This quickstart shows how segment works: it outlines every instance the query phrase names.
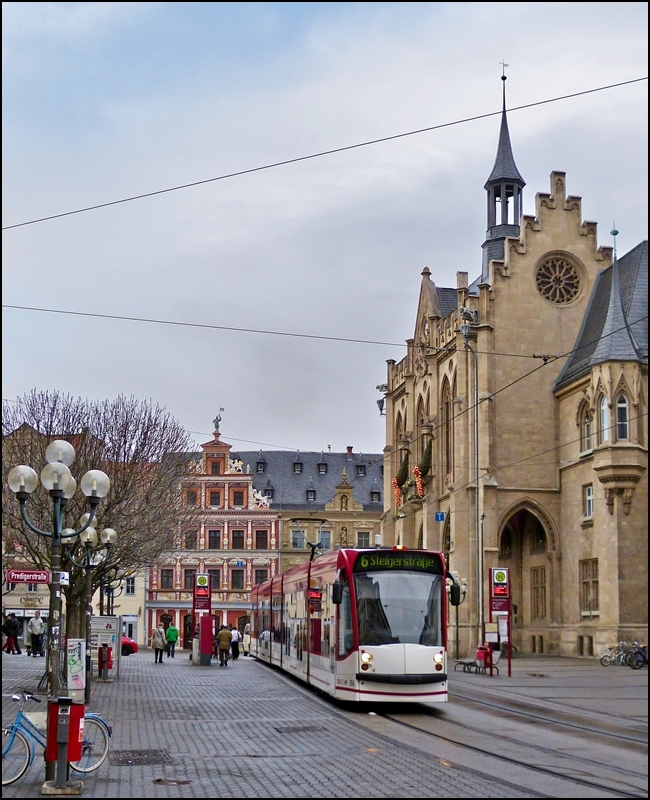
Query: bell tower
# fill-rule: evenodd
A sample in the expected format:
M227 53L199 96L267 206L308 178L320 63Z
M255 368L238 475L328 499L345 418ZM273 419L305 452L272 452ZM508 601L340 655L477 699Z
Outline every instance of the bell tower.
M519 223L523 209L523 189L525 183L515 164L510 141L506 112L505 73L506 64L503 64L504 72L501 78L503 85L503 107L497 153L493 168L484 188L487 192L487 224L486 239L482 246L483 250L482 267L482 281L488 280L488 262L493 259L501 260L504 256L504 242L506 237L519 237L520 231Z

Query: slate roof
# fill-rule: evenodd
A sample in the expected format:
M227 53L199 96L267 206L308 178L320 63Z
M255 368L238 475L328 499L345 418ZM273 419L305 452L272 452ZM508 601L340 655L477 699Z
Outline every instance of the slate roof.
M639 361L647 363L648 351L648 240L642 242L608 268L598 273L586 313L572 354L565 364L556 381L555 390L587 374L593 365L607 361Z
M441 287L436 287L441 314L443 319L447 317L458 308L458 294L456 289Z
M272 488L274 492L270 507L276 509L299 511L324 510L324 506L336 496L336 485L341 484L343 468L347 471L347 481L352 487L352 494L356 501L362 505L365 511L383 511L383 454L376 454L346 453L287 451L233 451L230 458L242 460L245 469L250 464L254 488L263 493L266 488ZM313 489L317 492L315 501L307 501L307 489ZM257 464L260 460L264 462L266 471L257 473ZM379 492L379 501L371 502L371 491ZM295 473L293 465L298 462L302 464L302 473ZM327 473L319 473L319 464L326 464ZM365 475L358 475L357 466L365 468Z

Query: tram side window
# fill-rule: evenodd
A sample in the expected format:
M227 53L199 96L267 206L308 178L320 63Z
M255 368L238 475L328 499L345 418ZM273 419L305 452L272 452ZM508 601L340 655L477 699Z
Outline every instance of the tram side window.
M342 588L342 600L338 607L339 611L338 629L337 652L338 656L344 656L352 650L354 643L352 620L352 611L350 591L350 587L346 578L341 578Z

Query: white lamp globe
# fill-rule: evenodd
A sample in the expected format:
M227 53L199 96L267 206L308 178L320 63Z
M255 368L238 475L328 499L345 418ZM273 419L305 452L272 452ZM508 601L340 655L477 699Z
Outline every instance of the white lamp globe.
M8 475L8 483L10 488L13 492L17 492L21 491L31 493L35 490L38 484L38 478L37 473L30 467L23 464L12 469Z
M46 465L41 472L41 482L48 491L57 490L65 491L68 487L72 478L70 471L64 463L60 462L54 462Z
M95 547L98 539L96 529L92 527L88 527L88 528L80 533L79 536L80 541L85 545L89 545Z
M48 463L52 463L59 462L64 464L69 467L74 462L75 456L75 452L74 448L69 442L62 440L55 440L48 445L45 452L45 458Z
M106 496L110 488L110 480L106 474L100 470L90 470L82 477L81 484L82 492L87 496L94 496L102 498Z
M105 545L114 545L118 539L117 534L115 530L111 528L106 528L101 531L100 536L101 541Z

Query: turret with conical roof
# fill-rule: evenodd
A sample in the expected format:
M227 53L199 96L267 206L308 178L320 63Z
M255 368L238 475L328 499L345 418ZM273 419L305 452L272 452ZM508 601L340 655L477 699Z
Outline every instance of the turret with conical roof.
M518 237L520 233L519 223L523 208L523 189L525 182L518 170L513 156L508 127L506 111L505 86L506 76L503 74L503 106L499 139L495 162L490 175L484 187L487 192L487 225L486 240L483 245L482 279L486 280L488 275L487 270L489 261L493 259L501 260L504 255L504 241L506 237Z

